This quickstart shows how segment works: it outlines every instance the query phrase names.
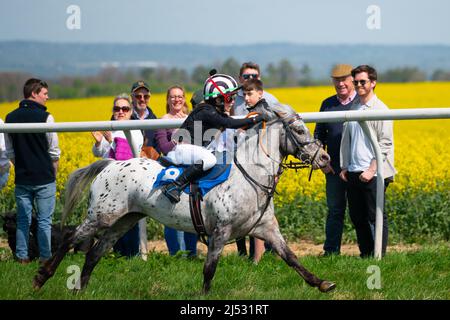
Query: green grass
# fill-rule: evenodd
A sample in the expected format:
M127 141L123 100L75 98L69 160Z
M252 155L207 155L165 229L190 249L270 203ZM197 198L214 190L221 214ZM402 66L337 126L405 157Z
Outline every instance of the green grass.
M0 300L13 299L141 299L149 300L168 299L178 300L237 299L276 299L296 300L308 299L450 299L450 251L447 244L422 247L420 251L389 253L383 260L363 259L352 256L342 256L323 258L308 256L301 259L302 264L318 276L335 282L338 286L333 292L326 294L308 286L299 276L280 259L272 255L265 255L259 264L255 265L245 259L233 254L221 258L213 282L212 289L208 295L201 295L200 291L203 279L202 271L205 257L192 260L155 252L151 253L147 263L138 258L129 260L111 255L104 257L94 271L87 289L76 295L65 286L70 275L66 270L71 265L83 266L84 254L68 254L55 274L40 291L34 291L31 287L31 282L38 266L37 261L27 265L20 265L13 261L9 250L0 248ZM367 289L367 278L372 275L367 272L367 268L373 264L381 269L381 289Z

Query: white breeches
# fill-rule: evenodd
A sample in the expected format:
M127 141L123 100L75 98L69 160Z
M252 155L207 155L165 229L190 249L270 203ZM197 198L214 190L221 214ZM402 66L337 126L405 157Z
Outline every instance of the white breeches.
M217 160L214 154L210 151L205 148L196 145L188 144L177 144L174 149L167 154L167 157L174 163L178 165L184 164L185 165L190 165L198 163L203 160L203 172L211 168L216 164Z

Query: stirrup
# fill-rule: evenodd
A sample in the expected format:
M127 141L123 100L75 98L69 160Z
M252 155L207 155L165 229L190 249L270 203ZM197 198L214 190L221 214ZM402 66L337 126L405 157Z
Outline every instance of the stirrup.
M174 204L179 202L180 200L180 195L182 191L180 188L172 183L169 184L162 187L162 193Z

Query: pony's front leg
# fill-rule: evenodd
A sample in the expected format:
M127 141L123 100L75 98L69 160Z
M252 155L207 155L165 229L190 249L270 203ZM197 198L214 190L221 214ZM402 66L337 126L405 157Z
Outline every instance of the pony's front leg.
M271 245L273 249L290 267L294 268L310 286L317 287L322 292L328 292L334 289L337 286L332 282L320 279L306 269L299 261L297 257L288 246L284 238L281 234L275 217L273 217L273 223L266 222L264 225L260 225L250 234L256 237L263 239Z
M229 239L231 227L228 226L224 227L216 227L213 232L212 236L208 238L208 247L207 258L205 262L203 272L204 276L204 280L202 292L203 294L207 294L211 287L211 282L214 276L219 258L223 250L225 244Z

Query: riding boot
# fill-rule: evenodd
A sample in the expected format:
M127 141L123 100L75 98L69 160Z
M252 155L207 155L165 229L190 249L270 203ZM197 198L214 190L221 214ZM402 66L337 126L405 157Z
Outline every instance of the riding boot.
M173 203L178 203L180 200L180 195L183 189L187 187L191 182L203 175L203 162L201 163L192 165L184 170L182 174L174 181L162 187L162 193Z

